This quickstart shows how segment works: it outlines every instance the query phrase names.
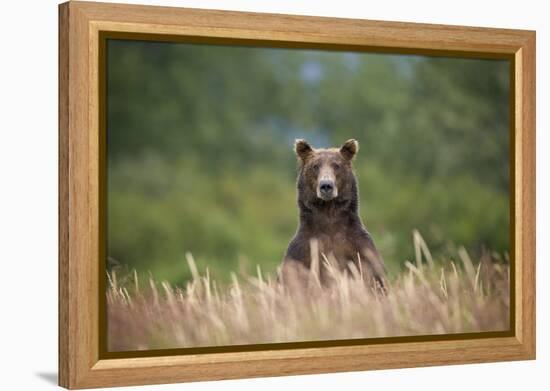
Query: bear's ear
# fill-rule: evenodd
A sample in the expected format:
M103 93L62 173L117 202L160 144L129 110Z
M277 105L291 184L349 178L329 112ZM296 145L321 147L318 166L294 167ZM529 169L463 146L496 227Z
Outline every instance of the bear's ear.
M296 139L295 141L294 148L296 155L304 162L313 154L313 150L306 140L302 139Z
M351 161L359 150L359 146L358 142L354 139L350 139L344 143L340 149L340 152L342 156L346 159Z

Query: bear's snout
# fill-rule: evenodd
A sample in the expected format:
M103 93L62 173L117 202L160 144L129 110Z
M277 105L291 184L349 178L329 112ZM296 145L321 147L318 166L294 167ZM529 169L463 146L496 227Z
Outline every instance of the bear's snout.
M318 197L326 201L330 200L336 197L337 195L336 187L334 181L329 179L324 179L319 182L318 190L317 192Z
M323 180L325 181L321 181L319 187L320 191L322 194L331 195L333 191L334 186L333 182L328 180Z

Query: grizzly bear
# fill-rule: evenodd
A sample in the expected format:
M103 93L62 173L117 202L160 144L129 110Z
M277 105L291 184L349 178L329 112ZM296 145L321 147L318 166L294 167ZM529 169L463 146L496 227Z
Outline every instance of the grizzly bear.
M385 290L385 270L382 258L376 248L371 236L362 223L359 213L358 185L352 166L352 162L359 149L358 141L352 139L345 142L340 148L314 149L304 140L300 139L295 141L295 150L299 163L299 172L297 180L297 200L299 211L299 225L296 233L287 248L281 271L283 282L297 281L299 285L310 275L311 269L315 267L322 285L328 284L330 279L327 264L348 275L354 269L356 275L361 276L372 288ZM312 264L313 258L317 262Z

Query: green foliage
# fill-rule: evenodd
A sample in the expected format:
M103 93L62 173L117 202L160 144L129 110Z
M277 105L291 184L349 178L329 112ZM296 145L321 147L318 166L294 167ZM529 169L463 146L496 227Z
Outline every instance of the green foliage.
M352 136L360 141L360 151L355 164L361 192L361 215L375 239L392 274L401 271L405 259L413 259L411 230L419 229L434 252L444 256L454 253L454 244L464 245L475 254L485 248L502 252L509 250L509 149L509 64L505 61L437 58L376 54L159 43L131 41L109 41L108 52L108 254L123 264L177 284L190 277L184 264L184 254L191 251L202 271L207 267L219 279L227 279L229 270L253 270L257 262L267 271L275 271L295 230L298 218L295 190L296 160L291 149L294 138L304 137L317 147L338 145Z

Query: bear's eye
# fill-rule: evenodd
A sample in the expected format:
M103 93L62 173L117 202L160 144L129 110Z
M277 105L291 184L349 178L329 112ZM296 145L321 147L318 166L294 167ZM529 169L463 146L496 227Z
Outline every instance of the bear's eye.
M317 163L316 163L314 164L313 164L312 168L317 171L320 167L321 166Z
M332 163L334 164L332 166L334 170L339 170L340 168L340 164L336 163Z

